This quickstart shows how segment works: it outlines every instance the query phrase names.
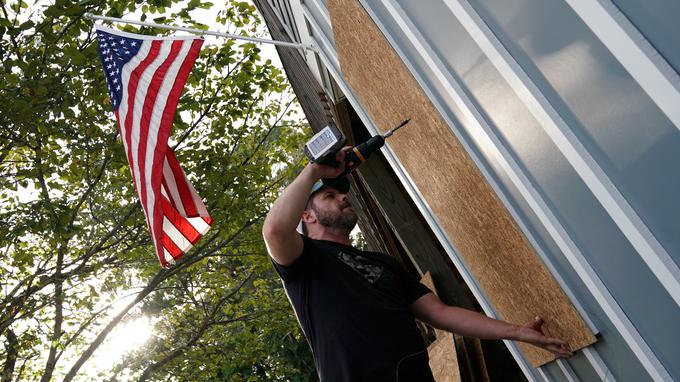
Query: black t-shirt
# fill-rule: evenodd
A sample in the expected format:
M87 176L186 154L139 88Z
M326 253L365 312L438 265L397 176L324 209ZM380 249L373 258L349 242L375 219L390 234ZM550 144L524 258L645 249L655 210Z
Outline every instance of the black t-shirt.
M329 241L315 240L302 236L304 245L302 254L291 266L284 266L274 263L281 278L302 329L311 346L319 376L323 382L348 381L354 382L407 381L434 381L428 363L427 351L408 305L430 291L404 270L393 258L381 253L361 251L352 247Z

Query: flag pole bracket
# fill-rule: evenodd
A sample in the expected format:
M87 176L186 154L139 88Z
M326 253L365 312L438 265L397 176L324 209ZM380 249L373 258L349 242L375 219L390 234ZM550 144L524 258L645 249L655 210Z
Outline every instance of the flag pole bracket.
M299 43L246 36L232 34L200 29L174 26L133 20L128 20L112 17L96 15L88 12L84 14L84 17L91 20L98 20L116 23L128 24L151 27L155 28L178 31L182 31L203 36L211 36L241 40L259 43L268 44L299 49L306 51L310 50L314 52L318 52L318 48L312 43Z

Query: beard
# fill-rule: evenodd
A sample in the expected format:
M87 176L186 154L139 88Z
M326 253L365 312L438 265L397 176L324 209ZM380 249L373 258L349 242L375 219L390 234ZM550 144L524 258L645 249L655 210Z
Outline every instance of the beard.
M348 203L342 205L339 213L332 213L320 210L319 210L314 206L311 206L317 218L317 221L323 226L329 228L351 231L358 221L358 215L352 210L347 210L346 207L350 207L352 206Z

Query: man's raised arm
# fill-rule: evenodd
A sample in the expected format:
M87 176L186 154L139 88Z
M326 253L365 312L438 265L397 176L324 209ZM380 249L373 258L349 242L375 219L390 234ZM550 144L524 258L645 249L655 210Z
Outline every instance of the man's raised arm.
M292 183L284 190L274 203L264 222L263 229L263 236L269 253L276 263L286 266L292 264L300 255L302 251L302 239L296 231L310 194L311 189L315 182L322 178L334 178L344 171L344 157L347 147L339 151L335 158L342 164L338 168L312 163L308 164Z

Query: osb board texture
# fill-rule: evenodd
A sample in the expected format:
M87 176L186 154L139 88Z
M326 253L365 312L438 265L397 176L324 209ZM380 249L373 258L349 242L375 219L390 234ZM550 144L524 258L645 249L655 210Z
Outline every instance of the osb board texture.
M428 347L429 364L436 382L457 382L461 381L461 378L459 370L457 356L452 333L446 333L446 335L439 338Z
M572 351L596 342L595 338L542 263L507 211L411 74L357 0L328 0L335 42L343 75L374 122L384 131L410 117L412 122L392 136L388 143L414 182L473 275L502 318L510 322L521 324L539 315L545 319L544 330L546 334L567 340ZM547 351L520 343L520 348L533 366L538 366L554 360L554 356Z

